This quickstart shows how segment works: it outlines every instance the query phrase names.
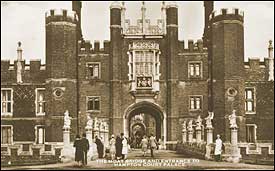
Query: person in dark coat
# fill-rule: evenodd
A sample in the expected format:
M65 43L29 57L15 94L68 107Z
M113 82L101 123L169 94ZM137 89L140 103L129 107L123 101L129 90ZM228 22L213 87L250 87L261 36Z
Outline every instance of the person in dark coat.
M87 165L87 153L89 150L89 142L87 138L86 139L86 134L84 133L83 132L81 141L82 151L83 152L82 155L83 155L82 159L82 163L83 165Z
M98 137L99 136L95 136L95 144L97 145L98 157L99 158L103 158L104 148L104 146L102 142Z
M122 155L122 138L119 136L117 136L115 145L116 149L116 157L117 159L121 159Z
M83 161L83 154L81 142L80 137L79 135L76 135L76 140L74 142L74 147L76 148L75 153L75 160L77 163L79 167L81 164L82 159Z

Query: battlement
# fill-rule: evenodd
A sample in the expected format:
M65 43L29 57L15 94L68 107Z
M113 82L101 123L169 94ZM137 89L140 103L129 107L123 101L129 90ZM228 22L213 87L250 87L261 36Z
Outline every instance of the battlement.
M263 68L267 68L269 65L269 60L268 58L264 58L264 61L260 61L260 58L250 58L249 57L248 62L244 62L244 68L247 69L258 70Z
M108 40L104 40L103 44L103 48L100 48L100 41L96 40L95 39L94 44L93 46L89 40L84 40L86 41L78 41L78 45L79 49L78 48L79 54L88 53L94 54L99 53L109 54L110 46L110 41Z
M239 10L240 9L235 8L231 9L226 9L224 8L219 11L213 11L210 16L209 19L209 20L213 22L212 23L224 20L237 20L243 22L244 20L244 12Z
M75 11L70 11L69 9L69 11L65 9L53 9L51 10L46 12L45 14L46 24L50 23L51 22L64 22L64 21L66 22L77 23L78 19L78 17Z
M195 42L194 40L189 39L188 42L188 46L186 50L185 46L185 42L183 41L179 41L179 48L180 52L207 52L207 48L203 47L203 40L200 39Z
M41 60L30 60L30 62L28 65L24 59L22 62L21 60L21 62L23 69L23 70L27 71L30 70L32 72L36 72L41 71L46 69L46 68L45 64L41 64ZM17 70L17 65L18 61L16 60L13 61L14 63L10 63L13 62L9 60L1 60L1 71L10 71Z

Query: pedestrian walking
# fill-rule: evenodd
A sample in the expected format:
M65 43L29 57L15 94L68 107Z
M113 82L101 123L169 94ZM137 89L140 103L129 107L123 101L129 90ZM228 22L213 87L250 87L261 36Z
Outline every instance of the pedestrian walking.
M141 141L141 147L143 154L143 156L145 156L148 149L148 141L146 136L144 135L142 140Z
M122 155L124 160L128 159L127 158L128 150L128 142L126 137L124 136L123 135L122 146Z
M113 160L115 159L116 151L116 141L114 135L112 135L109 143L110 149L110 153L112 161Z
M214 153L215 157L215 161L221 161L222 146L223 144L221 138L220 140L220 136L218 133L217 138L215 142L215 149Z
M81 166L81 161L83 160L82 157L83 159L83 154L82 149L80 136L78 135L76 135L76 138L74 142L75 152L75 161L76 161L78 166Z
M121 136L117 136L116 141L116 157L117 159L121 159L122 157L122 137ZM123 133L120 134L123 136Z
M157 144L156 139L153 135L152 133L149 139L151 153L151 157L155 158L154 157L154 152L157 146Z
M82 159L82 163L83 165L87 165L87 154L89 150L89 141L86 137L86 133L84 133L83 132L81 141L82 151L82 155L83 155Z
M103 158L104 148L104 146L102 142L98 137L96 134L95 139L95 143L97 146L98 158Z

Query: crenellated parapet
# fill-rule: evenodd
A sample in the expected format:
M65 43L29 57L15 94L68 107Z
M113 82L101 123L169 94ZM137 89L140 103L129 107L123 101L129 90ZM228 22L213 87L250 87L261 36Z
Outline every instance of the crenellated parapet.
M224 8L219 11L213 11L210 16L209 19L212 23L213 23L226 20L236 20L242 22L244 21L244 12L236 8L230 9L226 9Z
M51 22L70 22L76 24L78 21L78 17L75 11L72 11L64 9L53 9L51 10L46 12L45 14L46 24L50 23Z
M179 52L184 53L189 53L187 52L193 53L193 52L195 53L200 52L198 53L207 52L207 48L205 47L203 47L203 41L200 39L196 41L189 39L188 42L187 50L185 47L185 42L183 41L179 41Z
M248 62L244 62L244 65L245 69L249 69L256 70L266 68L268 67L268 58L264 58L264 61L261 61L260 58L250 58L249 57Z
M32 58L29 62L29 64L27 64L26 60L22 60L21 63L23 67L22 68L23 71L30 71L35 72L42 71L46 70L46 68L45 64L43 64L42 65L41 60L37 60L33 59L32 61ZM17 70L17 66L15 65L19 62L16 60L15 59L13 63L9 60L1 60L1 71L12 71Z
M79 54L100 54L98 53L105 54L109 54L110 46L110 41L108 40L104 40L103 44L103 48L100 48L100 41L96 40L95 40L93 45L89 40L84 40L86 41L78 41L78 48L79 46L78 50Z
M45 81L46 77L46 65L41 63L41 61L39 60L30 60L28 64L25 60L22 60L21 63L22 68L21 72L22 76L22 83L39 82L43 83ZM18 61L16 60L13 61L13 63L9 60L1 60L1 83L8 83L6 82L13 83L17 83L17 70L18 70L17 66Z
M261 61L260 58L249 58L247 62L244 62L245 76L246 80L253 81L267 81L268 77L269 65L269 60L268 58L264 58L264 61Z

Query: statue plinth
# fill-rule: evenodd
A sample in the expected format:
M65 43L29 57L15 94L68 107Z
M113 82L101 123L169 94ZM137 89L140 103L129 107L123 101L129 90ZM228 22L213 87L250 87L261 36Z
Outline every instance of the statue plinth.
M183 130L182 131L182 141L184 144L187 140L187 130L185 129Z
M201 130L201 126L196 126L195 130Z
M85 128L86 132L92 132L93 131L93 127L89 126L86 126Z
M193 142L193 131L194 133L193 129L188 129L188 142Z
M63 132L70 132L70 129L72 129L68 126L64 126L63 128Z
M236 127L230 127L231 133L231 144L233 145L237 145L238 141L238 128Z
M213 127L206 127L207 137L207 144L209 144L213 143Z
M63 142L62 157L62 161L65 162L73 161L74 157L74 151L73 147L70 143L70 130L71 128L67 126L64 126L63 129Z
M201 131L202 133L201 128L197 129L196 127L196 142L199 143L201 142L201 136L202 134Z

